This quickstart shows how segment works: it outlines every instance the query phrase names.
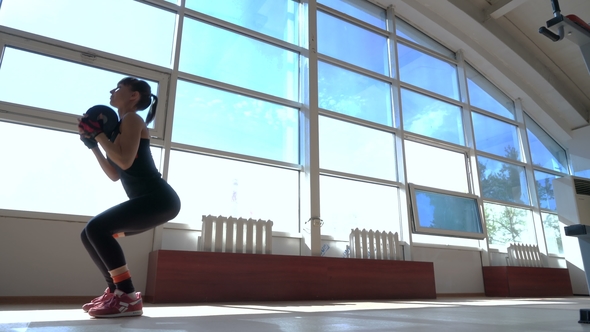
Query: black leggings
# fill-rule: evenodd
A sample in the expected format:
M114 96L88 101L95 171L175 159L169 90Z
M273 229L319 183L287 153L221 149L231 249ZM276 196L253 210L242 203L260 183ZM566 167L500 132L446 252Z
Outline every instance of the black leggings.
M148 194L132 198L101 213L90 220L81 234L82 242L91 257L105 278L109 287L114 287L109 271L127 264L121 247L113 235L124 232L126 236L138 234L154 228L176 217L180 210L180 200L177 194L163 179L158 189Z

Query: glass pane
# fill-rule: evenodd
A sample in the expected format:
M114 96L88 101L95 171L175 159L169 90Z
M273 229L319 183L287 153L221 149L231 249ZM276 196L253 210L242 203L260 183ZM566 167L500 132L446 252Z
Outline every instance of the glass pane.
M534 165L545 168L564 173L568 173L568 163L566 151L526 114L525 115L525 121L532 160Z
M431 228L450 231L464 232L482 234L483 230L478 211L477 199L454 196L420 190L416 190L416 202L420 227L425 228Z
M477 158L480 184L483 197L498 200L529 205L530 203L524 167L518 166L479 156Z
M9 175L0 177L0 209L4 209L93 216L128 199L120 182L113 182L106 177L93 154L81 141L78 134L0 122L0 142L12 142L8 144L0 144L0 154L5 162L0 163L0 174ZM92 190L85 190L81 195L80 186L80 179L92 179ZM158 151L152 150L156 165L160 165Z
M357 228L378 231L399 232L400 226L398 188L324 176L320 176L320 194L322 217L324 224L322 228L322 235L328 235L340 239L348 240L351 230Z
M503 157L514 160L522 161L519 137L516 126L480 114L472 111L472 119L476 146L477 150L483 151Z
M401 89L402 107L404 129L418 134L446 141L460 145L464 145L465 141L463 129L462 115L462 111L460 107L450 104L441 101L406 89Z
M400 78L402 81L453 99L459 100L459 92L457 70L455 65L428 55L399 43L398 46L398 58L400 70Z
M586 164L588 163L588 160L584 158L578 157L572 155L572 162L575 176L590 179L590 169L588 169ZM580 167L575 165L579 164L586 165L586 167ZM578 169L578 168L582 168L582 169Z
M8 102L76 115L81 115L91 106L99 104L109 105L110 97L110 92L125 75L97 68L74 63L6 47L0 68L0 100ZM157 94L158 88L158 83L146 80L150 85L153 94ZM147 116L148 110L137 112L143 117ZM34 91L34 98L31 98L31 91ZM67 91L67 98L64 98L64 91Z
M319 88L319 107L325 109L389 126L393 125L392 115L391 84L381 81L335 66L322 62L318 62Z
M228 0L218 1L186 0L185 7L220 19L294 44L298 44L299 38L298 34L299 28L298 24L299 20L299 2L291 0Z
M84 1L76 0L3 0L0 12L0 24L16 29L75 44L167 67L171 67L171 57L176 24L176 14L137 1L121 0ZM132 39L128 32L136 31L136 24L141 24L141 33L133 33Z
M489 203L484 203L484 210L490 247L498 249L506 249L512 243L537 244L532 215L532 211L528 210Z
M320 117L319 130L320 168L329 169L349 173L396 181L396 170L394 139L393 134L325 117Z
M396 35L406 39L439 53L443 55L451 58L455 58L455 53L445 47L439 43L417 29L400 19L396 17Z
M466 158L465 154L451 151L439 148L406 140L405 142L406 168L408 182L420 185L465 193L469 193L466 164Z
M515 113L514 102L498 88L485 78L470 65L466 64L466 69L470 104L481 109L512 119L516 118L514 114Z
M273 231L279 231L295 233L299 231L299 173L296 171L229 160L182 152L172 150L170 156L170 163L168 181L181 197L183 205L181 211L174 221L189 224L200 229L202 215L218 215L269 220L273 220Z
M192 74L284 98L297 101L299 93L299 54L219 28L191 19L185 19L180 58L180 70Z
M560 177L555 175L537 171L534 171L536 186L537 194L540 206L540 208L554 211L556 210L556 206L553 188L553 180Z
M542 217L544 230L548 253L550 254L563 255L564 252L561 234L561 229L566 226L559 221L558 215L546 213L541 213Z
M174 142L199 146L214 149L249 155L292 163L298 163L299 157L299 139L298 110L284 106L184 81L178 81L172 136Z
M367 1L349 0L318 0L318 3L328 6L355 18L383 29L386 29L386 13L384 9L372 4Z
M355 65L384 75L389 76L388 43L386 37L357 26L325 13L318 11L317 15L318 33L318 51L323 54L336 58Z

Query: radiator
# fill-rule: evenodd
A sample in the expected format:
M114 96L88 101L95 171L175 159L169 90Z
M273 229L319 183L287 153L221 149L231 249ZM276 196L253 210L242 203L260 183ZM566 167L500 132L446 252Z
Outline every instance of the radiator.
M199 242L199 251L217 252L240 253L272 254L272 228L273 222L269 220L260 220L239 218L207 215L202 215L202 233Z
M509 266L541 267L543 266L539 249L537 245L522 244L516 243L511 243L507 250L508 254L507 261Z
M374 231L372 230L367 231L366 229L360 230L357 228L351 230L350 239L350 257L353 258L374 259L385 260L403 260L403 254L401 246L399 243L398 233Z

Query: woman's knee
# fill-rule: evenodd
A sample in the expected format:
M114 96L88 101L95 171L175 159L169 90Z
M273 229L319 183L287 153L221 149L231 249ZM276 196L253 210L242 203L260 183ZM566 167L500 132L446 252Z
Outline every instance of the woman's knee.
M112 232L110 233L109 229L103 224L99 218L92 218L87 224L83 231L83 233L87 238L92 239L93 237L106 235L107 234L112 234Z

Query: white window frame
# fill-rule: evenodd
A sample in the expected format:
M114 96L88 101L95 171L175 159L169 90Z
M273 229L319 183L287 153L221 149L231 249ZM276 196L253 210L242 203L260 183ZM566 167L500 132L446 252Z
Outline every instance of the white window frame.
M412 216L411 221L414 233L428 235L436 235L452 237L457 237L470 239L483 240L487 238L487 230L483 216L483 200L479 197L475 195L422 186L410 183L408 184L411 203L411 208ZM420 226L416 195L416 190L420 190L452 196L476 200L479 221L482 228L482 233L464 232L447 230L425 227Z
M142 67L135 63L109 59L100 52L72 44L60 43L51 39L9 28L0 26L0 67L5 48L9 47L83 65L89 66L154 81L158 83L157 95L159 100L153 129L150 129L150 135L155 138L164 139L164 132L167 106L169 98L168 93L171 74ZM77 115L18 104L0 101L0 118L19 123L34 124L39 124L43 126L77 133ZM114 87L117 82L113 82Z

